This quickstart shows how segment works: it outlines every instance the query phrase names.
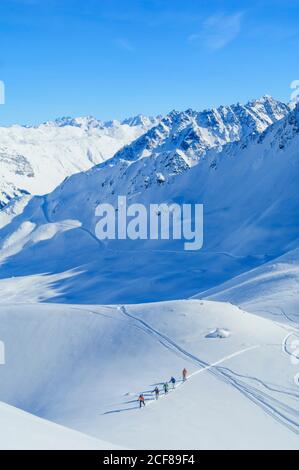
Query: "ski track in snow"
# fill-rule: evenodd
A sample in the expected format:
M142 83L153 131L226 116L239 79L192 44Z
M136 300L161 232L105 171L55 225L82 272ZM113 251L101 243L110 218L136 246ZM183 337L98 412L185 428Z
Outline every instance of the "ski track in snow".
M296 332L292 332L288 334L284 341L283 346L283 351L290 356L296 360L296 361L299 360L299 356L294 352L290 351L288 348L288 340L293 336L295 337L297 342L298 342L299 338L299 336Z
M297 330L299 329L298 326L298 321L293 319L293 318L289 316L291 314L287 314L283 308L281 307L277 307L280 311L283 316L290 322L295 323L297 326L294 328ZM295 317L298 317L298 315L292 313L291 315Z
M47 197L44 197L43 203L41 204L41 208L45 218L48 223L54 223L52 222L50 217L49 214L48 206ZM98 244L102 246L105 246L103 242L99 239L93 233L83 226L79 226L75 228L83 231L93 238L97 243ZM112 250L106 247L104 247L108 250L112 251ZM66 226L68 225L66 224L65 224Z
M187 358L187 359L202 368L189 376L189 380L200 373L209 372L217 378L231 385L257 405L273 418L295 433L299 435L299 411L270 395L267 391L290 396L298 401L299 395L289 391L276 388L255 377L239 374L228 368L219 366L219 364L236 356L257 348L262 347L259 345L253 346L234 353L220 360L213 364L209 364L184 349L171 339L164 334L160 332L143 320L131 314L125 306L119 306L118 310L133 323L135 327L139 328L156 339L167 349L181 357ZM143 392L146 398L149 399L148 405L156 401L151 390L147 390ZM138 408L134 407L107 411L105 414L115 413L137 409ZM169 393L174 391L179 387L188 383L188 380L178 384L175 390L170 390ZM136 398L126 403L136 403ZM245 381L255 382L255 386ZM165 398L165 393L160 396ZM264 390L257 388L261 386Z

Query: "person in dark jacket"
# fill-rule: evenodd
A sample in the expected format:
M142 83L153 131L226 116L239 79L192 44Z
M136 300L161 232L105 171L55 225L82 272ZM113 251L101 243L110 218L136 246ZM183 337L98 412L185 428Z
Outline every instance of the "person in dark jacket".
M174 389L175 388L176 380L173 376L172 376L170 380L171 385L172 383L172 388Z

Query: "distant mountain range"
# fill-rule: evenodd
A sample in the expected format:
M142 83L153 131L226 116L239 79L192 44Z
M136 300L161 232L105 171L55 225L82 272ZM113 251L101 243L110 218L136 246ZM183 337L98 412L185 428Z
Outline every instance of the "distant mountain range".
M122 121L103 122L91 117L74 118L66 117L42 124L36 127L22 126L0 127L0 205L4 205L14 197L25 193L38 194L44 194L51 191L67 177L77 172L84 171L99 163L113 156L116 151L137 138L158 122L158 118L148 118L141 115Z

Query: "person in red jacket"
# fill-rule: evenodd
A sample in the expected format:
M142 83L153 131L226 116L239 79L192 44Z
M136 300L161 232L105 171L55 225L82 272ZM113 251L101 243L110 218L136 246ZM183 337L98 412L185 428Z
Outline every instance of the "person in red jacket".
M145 406L145 399L143 394L140 394L139 398L138 399L140 407L141 408L143 406Z
M185 367L182 372L183 380L184 383L187 379L187 370Z

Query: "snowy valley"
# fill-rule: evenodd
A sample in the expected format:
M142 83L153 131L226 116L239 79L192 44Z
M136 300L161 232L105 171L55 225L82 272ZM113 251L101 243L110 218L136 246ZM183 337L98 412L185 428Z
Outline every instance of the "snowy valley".
M157 120L142 118L107 124L88 119L59 121L34 128L0 128L0 153L2 200L3 207L0 212L0 339L5 345L6 364L0 366L0 436L5 435L7 423L28 423L32 437L27 446L34 446L36 429L45 434L38 447L55 448L53 421L67 448L228 449L299 448L299 421L298 354L293 346L298 339L299 272L298 265L299 235L299 106L292 108L266 96L243 105L239 104L206 111L173 112ZM95 235L96 208L101 201L116 206L118 195L126 195L129 201L148 205L152 203L202 203L204 207L204 245L200 251L184 251L181 240L98 240ZM174 375L177 380L176 388L155 401L153 391ZM140 411L137 401L139 393L144 393L147 405ZM18 447L18 440L7 438L2 446ZM180 373L185 366L188 370L188 379L184 384Z

